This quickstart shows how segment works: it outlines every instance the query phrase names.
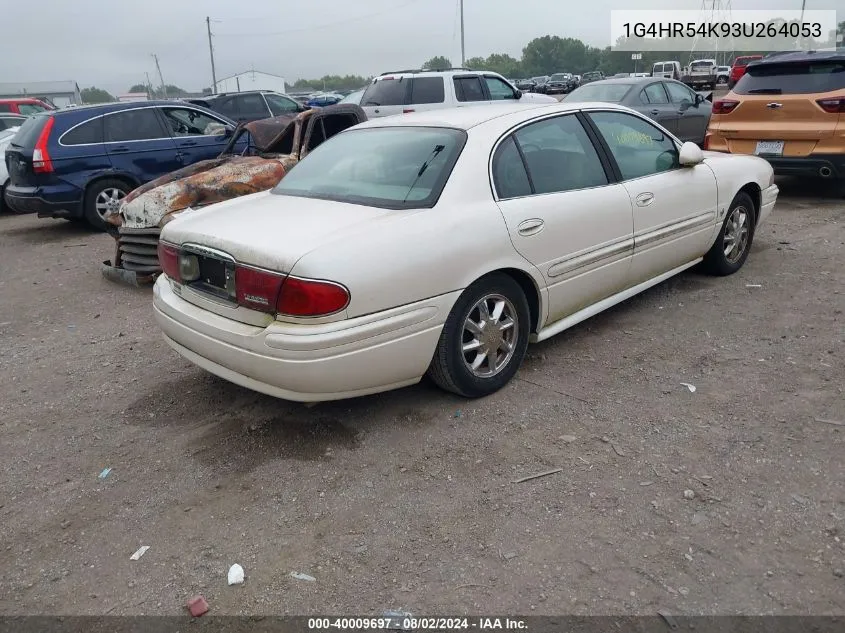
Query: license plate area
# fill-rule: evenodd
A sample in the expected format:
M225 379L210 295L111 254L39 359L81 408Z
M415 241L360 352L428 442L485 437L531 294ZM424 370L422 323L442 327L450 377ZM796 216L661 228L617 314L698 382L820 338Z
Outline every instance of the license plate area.
M191 288L227 302L236 302L235 265L234 259L224 253L220 253L205 247L193 247L189 245L183 245L183 251L195 257L198 265L198 277L193 281L186 283Z
M755 150L755 155L762 156L766 155L775 156L781 156L783 153L784 141L758 141Z

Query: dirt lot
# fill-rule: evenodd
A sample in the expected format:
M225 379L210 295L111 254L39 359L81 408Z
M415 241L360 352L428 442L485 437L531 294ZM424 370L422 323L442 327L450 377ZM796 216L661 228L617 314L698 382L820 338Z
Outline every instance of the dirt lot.
M194 368L166 347L152 321L150 291L117 286L101 278L98 263L112 255L112 239L60 221L24 216L0 216L0 429L2 433L0 480L0 611L5 614L181 614L187 596L202 592L217 614L381 614L386 608L444 614L493 612L513 614L672 613L828 614L845 612L845 501L843 339L845 335L845 204L841 197L786 182L772 220L757 234L752 255L741 273L718 280L689 272L532 349L516 381L492 398L466 402L425 384L395 392L309 408L252 393ZM237 561L247 570L244 586L227 587L226 569ZM564 471L522 483L513 480L558 467ZM141 544L151 548L138 562L128 558ZM292 579L290 572L309 573L316 582Z

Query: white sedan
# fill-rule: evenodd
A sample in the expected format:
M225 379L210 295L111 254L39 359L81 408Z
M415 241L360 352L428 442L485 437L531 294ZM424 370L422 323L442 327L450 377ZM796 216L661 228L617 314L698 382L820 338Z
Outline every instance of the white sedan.
M5 211L5 204L4 195L5 189L10 180L5 161L5 153L6 149L19 128L18 126L0 130L0 212Z
M734 274L746 260L757 228L771 212L778 194L770 164L758 157L702 152L695 144L681 142L647 118L630 109L604 103L501 105L431 111L373 120L348 129L317 147L273 189L182 214L164 227L158 252L165 272L154 285L154 313L168 343L186 359L234 383L284 399L307 402L347 398L414 384L427 374L441 387L466 397L485 396L504 386L516 374L530 342L541 341L698 263L715 275Z

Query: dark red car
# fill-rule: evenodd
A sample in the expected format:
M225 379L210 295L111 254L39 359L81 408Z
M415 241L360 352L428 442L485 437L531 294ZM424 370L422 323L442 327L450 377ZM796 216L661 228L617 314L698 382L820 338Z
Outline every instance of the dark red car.
M763 55L749 55L747 56L737 56L734 61L730 71L728 86L731 90L734 86L745 73L746 67L749 62L762 59Z
M31 115L50 110L55 110L55 107L46 102L36 98L22 98L8 98L0 99L0 113L12 113L26 115Z

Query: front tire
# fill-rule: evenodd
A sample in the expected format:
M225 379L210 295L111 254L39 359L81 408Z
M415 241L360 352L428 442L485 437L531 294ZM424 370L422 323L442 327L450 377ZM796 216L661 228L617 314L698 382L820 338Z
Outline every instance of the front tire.
M750 196L743 191L736 195L730 206L725 220L713 245L704 258L703 262L704 270L712 275L725 276L735 273L742 267L749 254L753 240L756 212L754 204Z
M531 326L530 313L527 299L520 285L511 277L502 273L495 273L480 279L469 286L459 298L446 321L428 371L429 376L440 388L468 398L482 397L491 394L505 386L517 372L526 352Z
M110 210L117 210L122 199L131 191L132 187L122 180L110 178L97 181L88 187L84 200L83 215L88 224L99 231L106 231L110 225L105 220L105 213Z

